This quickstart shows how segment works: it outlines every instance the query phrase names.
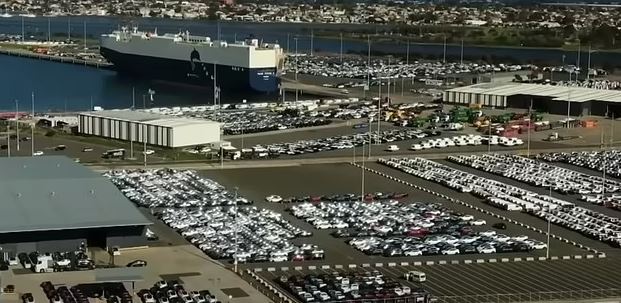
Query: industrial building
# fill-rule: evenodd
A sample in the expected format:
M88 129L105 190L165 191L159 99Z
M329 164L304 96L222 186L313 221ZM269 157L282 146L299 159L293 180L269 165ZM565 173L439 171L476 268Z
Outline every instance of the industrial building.
M13 157L0 159L0 199L1 203L0 220L0 247L2 252L14 253L38 251L42 252L73 251L82 243L94 247L110 248L115 246L122 247L134 247L146 245L145 229L147 225L152 224L109 180L85 167L64 156L43 156L41 157Z
M150 145L174 148L179 147L208 144L208 143L220 141L220 123L206 120L183 117L177 117L139 111L125 110L108 110L78 113L78 133L85 135L90 135L141 143L145 142Z
M501 108L515 108L528 109L531 103L534 110L546 112L553 114L567 115L569 110L570 116L607 115L614 113L617 118L621 113L621 91L615 90L606 90L578 87L555 86L549 85L517 83L484 83L451 89L444 91L443 102L451 104L479 104L483 106Z

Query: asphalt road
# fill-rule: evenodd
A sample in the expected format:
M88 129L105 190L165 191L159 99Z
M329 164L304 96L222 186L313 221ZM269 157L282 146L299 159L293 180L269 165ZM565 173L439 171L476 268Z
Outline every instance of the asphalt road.
M337 269L319 269L312 271L304 270L300 271L291 269L285 272L279 271L269 272L265 271L260 273L266 280L273 281L284 275L331 274L336 271L342 273L354 272L362 274L366 271L378 270L388 277L393 277L403 284L415 288L421 287L430 292L439 302L464 303L495 302L499 303L539 301L551 301L573 299L585 299L615 297L621 297L621 289L618 282L621 277L621 272L617 270L621 265L621 260L594 259L592 260L564 260L537 262L496 263L420 266L401 266L377 268ZM413 270L425 272L427 276L427 281L423 283L406 282L402 277L408 270Z

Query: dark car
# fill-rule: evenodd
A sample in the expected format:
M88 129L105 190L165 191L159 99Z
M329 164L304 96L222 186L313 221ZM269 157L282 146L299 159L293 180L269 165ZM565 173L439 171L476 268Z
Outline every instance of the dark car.
M513 252L514 250L513 246L508 244L502 244L497 247L497 252Z
M467 245L462 245L459 249L461 254L470 254L477 253L476 248L475 246Z
M127 267L143 267L147 266L147 262L143 260L135 260L127 264Z
M493 228L505 230L507 227L505 223L501 222L497 223L496 223L492 225Z

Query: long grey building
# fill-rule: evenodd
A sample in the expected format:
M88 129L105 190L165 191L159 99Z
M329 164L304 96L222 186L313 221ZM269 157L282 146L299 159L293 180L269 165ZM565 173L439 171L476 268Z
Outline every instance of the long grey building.
M73 251L83 242L89 246L108 248L116 246L123 247L133 247L145 245L146 241L144 234L146 226L152 224L109 180L85 167L64 156L44 156L40 157L22 157L0 158L0 247L2 251L16 253L38 251L42 252Z
M614 112L617 117L621 112L621 91L615 90L605 90L588 88L519 83L484 83L445 90L443 98L443 102L451 104L479 104L484 106L500 108L517 108L528 109L532 101L533 109L555 114L567 115L568 111L572 116L593 115L603 115Z
M128 110L108 110L104 111L83 112L78 115L78 133L85 135L90 135L135 142L158 146L169 147L180 147L206 144L220 141L220 123L201 119L182 117L177 117L159 114Z

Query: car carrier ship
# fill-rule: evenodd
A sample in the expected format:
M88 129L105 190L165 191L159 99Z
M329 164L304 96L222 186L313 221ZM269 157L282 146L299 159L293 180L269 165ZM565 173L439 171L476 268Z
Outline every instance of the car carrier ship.
M270 94L279 92L280 82L279 72L283 62L283 51L278 44L260 43L258 39L246 39L240 42L230 43L223 41L213 41L208 37L191 35L187 31L182 33L158 35L156 30L154 33L139 31L135 27L131 30L124 28L101 36L100 53L113 64L118 73L124 73L155 80L209 87L213 88L214 84L220 91L234 91L240 93L256 93Z

